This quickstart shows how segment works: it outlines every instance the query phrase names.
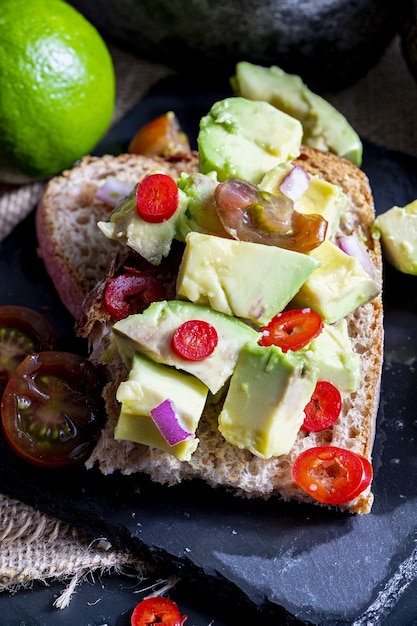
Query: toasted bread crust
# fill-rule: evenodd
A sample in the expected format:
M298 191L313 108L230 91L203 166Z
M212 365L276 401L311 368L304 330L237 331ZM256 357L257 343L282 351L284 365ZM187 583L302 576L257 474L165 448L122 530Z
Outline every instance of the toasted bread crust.
M307 434L301 430L290 454L266 460L258 458L225 442L217 428L218 406L212 404L207 406L201 419L197 433L200 443L189 462L180 462L174 457L161 451L127 441L114 441L113 433L119 409L114 396L117 386L127 375L126 367L120 359L113 342L110 319L103 306L102 298L106 275L101 269L95 276L95 287L91 292L77 327L78 332L89 339L91 347L91 358L97 364L106 369L109 381L104 392L109 418L96 447L86 465L90 468L97 463L104 475L119 471L123 474L146 472L154 481L171 485L189 479L200 478L214 487L221 485L242 496L268 498L272 496L318 504L291 480L291 467L298 454L308 447L326 444L337 445L351 449L371 459L376 417L378 407L383 348L383 313L381 296L356 310L348 319L349 334L355 351L361 355L362 381L359 389L345 400L338 425L325 431ZM382 270L380 243L371 237L371 227L374 217L373 199L367 176L349 162L329 154L304 146L297 161L311 174L318 174L330 182L340 185L348 196L350 203L341 228L346 233L357 232L368 244L369 252L377 272ZM354 513L367 513L372 507L373 495L369 488L354 501L338 508ZM114 267L105 269L111 274L120 262L113 250ZM97 246L107 246L104 241ZM83 295L87 291L83 283ZM69 260L68 269L73 269Z

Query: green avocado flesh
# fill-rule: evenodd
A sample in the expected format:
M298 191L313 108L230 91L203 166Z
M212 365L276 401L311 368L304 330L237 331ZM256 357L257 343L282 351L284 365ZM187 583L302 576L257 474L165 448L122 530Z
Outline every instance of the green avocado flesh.
M297 119L301 122L303 129L302 143L309 146L332 152L337 155L349 160L356 165L360 166L363 152L362 143L358 135L344 116L322 97L312 92L303 82L299 76L286 73L280 68L274 65L268 68L246 62L241 62L236 65L236 74L231 79L231 83L236 95L256 101L263 100Z
M194 375L199 379L214 393L220 390L233 373L234 367L241 348L245 343L258 341L259 333L249 326L233 317L214 311L208 307L198 305L188 302L179 300L156 302L150 305L143 313L132 315L116 323L113 327L119 344L121 353L128 360L136 350L157 362L166 364ZM189 361L177 356L171 347L172 335L179 326L186 321L195 319L207 321L216 329L218 336L218 343L216 348L210 356L202 361Z

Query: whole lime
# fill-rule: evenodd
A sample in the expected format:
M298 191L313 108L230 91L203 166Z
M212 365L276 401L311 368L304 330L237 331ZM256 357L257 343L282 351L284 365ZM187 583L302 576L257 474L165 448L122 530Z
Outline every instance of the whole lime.
M112 59L107 46L94 26L75 9L62 0L1 0L0 21L0 182L22 182L51 176L74 164L76 160L92 151L109 127L115 104L115 75Z

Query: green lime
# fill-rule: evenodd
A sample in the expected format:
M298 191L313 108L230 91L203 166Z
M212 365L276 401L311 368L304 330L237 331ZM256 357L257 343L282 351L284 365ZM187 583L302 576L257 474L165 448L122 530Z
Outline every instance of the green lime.
M115 104L115 74L111 56L105 43L95 28L74 8L62 0L1 0L0 21L0 182L23 182L57 174L94 149L109 127Z

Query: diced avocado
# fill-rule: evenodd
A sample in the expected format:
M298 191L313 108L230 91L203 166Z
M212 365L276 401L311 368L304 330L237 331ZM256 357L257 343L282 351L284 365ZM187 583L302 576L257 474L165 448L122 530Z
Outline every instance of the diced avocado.
M266 172L280 163L296 157L299 154L302 134L302 127L299 121L275 108L266 102L259 102L240 97L231 97L217 102L213 105L208 114L201 119L199 132L197 140L200 160L200 171L205 174L215 171L220 182L232 177L241 178L254 184L258 184Z
M121 404L121 410L114 434L116 440L127 440L157 448L169 453L181 460L189 460L199 441L195 436L195 432L206 401L208 391L207 387L196 378L190 375L172 368L152 361L137 353L133 356L132 365L128 379L120 384L117 391L116 398ZM188 432L193 436L175 445L170 446L157 427L150 415L150 411L167 399L172 401L183 422L181 426Z
M294 209L300 213L307 214L319 214L327 220L328 225L325 238L329 239L333 239L339 227L340 220L347 208L349 201L347 195L343 191L341 187L324 180L317 176L312 176L307 189L294 203ZM279 195L279 186L284 178L292 168L292 163L275 168L266 174L259 186L267 191L271 193Z
M178 185L186 197L187 201L187 206L182 218L181 222L178 226L183 235L182 240L184 240L186 235L191 231L201 232L223 236L227 235L218 216L214 203L214 192L218 184L216 173L214 172L208 175L198 172L191 174L183 173L178 180Z
M212 310L210 308L183 301L171 301L153 302L143 313L132 315L118 322L113 326L121 355L128 364L134 352L141 352L153 360L193 374L205 384L214 395L231 376L240 350L245 343L258 341L259 333L243 322L234 318ZM171 344L173 333L185 320L206 320L216 329L218 336L218 344L210 356L200 362L183 359L172 350Z
M381 243L384 255L387 261L400 271L406 274L417 275L417 200L415 200L403 207L395 206L377 217L374 223L373 232L381 236Z
M112 212L108 221L98 221L98 226L103 234L109 239L118 240L131 248L152 264L159 265L163 257L168 256L173 240L177 234L177 229L187 204L187 200L184 194L179 190L179 206L172 217L162 223L153 223L147 222L140 217L136 210L136 185L132 191Z
M251 321L258 325L263 325L284 308L306 280L319 265L319 261L308 255L272 246L234 240L198 233L189 233L186 239L186 245L177 280L177 294L195 303L206 305L217 311Z
M303 127L302 144L332 152L349 160L357 166L361 165L363 148L360 138L343 115L328 102L320 96L314 93L307 87L299 76L287 73L277 66L272 66L268 68L246 62L239 62L236 67L236 74L230 79L235 95L258 101L263 100L299 120Z
M219 430L228 442L238 447L247 449L255 455L262 458L268 458L288 453L292 447L304 419L304 409L311 397L317 381L317 371L302 354L294 352L284 354L277 346L263 347L258 345L248 344L242 348L219 419Z
M341 319L360 306L374 299L381 291L380 285L364 270L358 260L342 251L338 246L328 241L324 242L307 254L322 263L308 278L292 301L291 306L297 308L310 307L318 312L326 323L332 323Z
M334 324L325 324L321 333L307 347L302 349L309 357L319 369L318 379L331 382L338 388L342 395L346 395L353 392L357 389L361 379L360 362L360 357L358 353L354 352L348 332L347 323L346 319L343 319Z

